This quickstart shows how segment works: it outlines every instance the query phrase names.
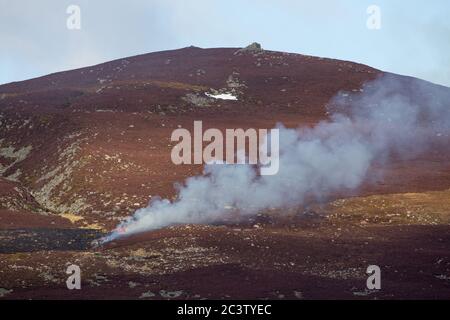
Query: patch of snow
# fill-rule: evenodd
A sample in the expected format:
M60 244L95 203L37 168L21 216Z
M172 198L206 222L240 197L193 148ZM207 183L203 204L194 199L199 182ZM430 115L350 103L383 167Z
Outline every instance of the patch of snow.
M238 100L237 97L229 93L217 94L215 94L205 93L205 95L211 98L225 100Z

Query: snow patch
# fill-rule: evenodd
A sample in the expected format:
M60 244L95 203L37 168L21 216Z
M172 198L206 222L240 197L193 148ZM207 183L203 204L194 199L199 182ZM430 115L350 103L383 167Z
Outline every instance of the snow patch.
M215 94L205 93L205 95L211 98L225 100L238 100L236 96L232 95L231 93Z

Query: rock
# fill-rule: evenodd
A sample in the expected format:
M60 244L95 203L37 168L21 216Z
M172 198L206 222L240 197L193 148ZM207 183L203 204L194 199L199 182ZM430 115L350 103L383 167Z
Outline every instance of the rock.
M149 291L142 293L139 298L140 299L155 297L155 294L153 292Z
M210 105L212 101L212 99L206 97L200 96L197 94L189 93L181 99L185 100L183 101L189 102L189 103L199 107L205 107Z
M12 292L13 292L12 288L11 290L3 288L0 288L0 298L5 296L11 293Z
M261 44L257 43L258 42L253 42L253 43L244 48L240 49L235 52L235 56L236 55L247 52L255 53L262 52L263 50Z
M170 291L160 290L159 294L160 292L161 297L166 298L177 298L183 294L183 291L179 290L180 291Z

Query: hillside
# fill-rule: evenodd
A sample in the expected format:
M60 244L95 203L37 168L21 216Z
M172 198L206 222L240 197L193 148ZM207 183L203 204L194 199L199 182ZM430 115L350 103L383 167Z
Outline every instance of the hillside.
M364 277L363 266L375 259L406 275L399 285L390 274L388 288L380 297L434 297L435 291L429 285L440 287L439 296L449 293L448 282L435 277L448 275L450 260L448 253L449 230L450 150L444 147L450 142L450 137L442 135L430 151L410 159L394 159L385 168L375 166L369 169L379 175L353 193L337 194L307 208L293 208L284 219L262 215L244 225L175 227L139 236L96 250L90 249L90 241L111 230L125 217L147 204L150 199L159 196L172 198L176 195L174 184L201 172L202 166L175 166L170 159L172 131L178 127L191 128L194 120L203 120L204 126L219 128L270 128L281 122L287 127L312 126L329 116L328 104L334 96L362 92L364 84L383 75L389 76L414 91L418 82L432 96L437 93L450 97L450 89L407 77L390 74L356 63L296 54L254 49L226 48L205 49L189 47L183 49L150 53L0 86L0 241L3 247L0 269L15 264L32 267L30 273L10 269L1 274L2 286L13 288L12 297L58 296L67 289L58 287L65 277L64 270L51 271L70 260L85 264L88 290L78 293L84 297L103 297L99 286L111 287L107 279L114 279L121 290L109 291L113 298L139 298L144 291L183 290L182 297L234 298L365 297L360 281ZM39 240L33 243L8 231L38 229ZM418 281L410 280L429 264L433 264L433 274ZM232 93L238 100L211 99L210 95ZM39 281L21 284L18 279L38 274ZM207 284L215 273L223 275L212 289ZM295 280L306 285L304 293L296 293ZM412 246L423 246L424 255L409 250ZM235 288L242 278L249 279L240 291ZM55 239L62 242L55 247L46 246ZM407 261L420 261L417 265L406 267ZM269 289L252 283L269 283ZM335 293L325 293L327 287L336 289Z

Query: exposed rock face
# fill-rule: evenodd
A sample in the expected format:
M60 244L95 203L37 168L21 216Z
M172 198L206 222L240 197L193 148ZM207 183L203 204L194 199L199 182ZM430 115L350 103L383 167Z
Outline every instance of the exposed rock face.
M201 96L198 94L188 93L185 97L181 98L184 100L187 102L188 102L195 106L202 107L206 107L210 105L211 103L211 99Z
M240 49L235 52L235 54L240 54L246 52L256 53L257 52L262 52L263 50L261 44L257 43L258 42L253 42L253 43L244 48Z

